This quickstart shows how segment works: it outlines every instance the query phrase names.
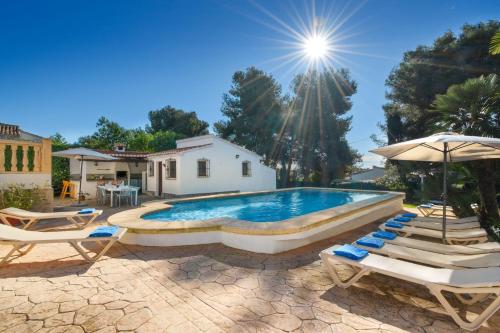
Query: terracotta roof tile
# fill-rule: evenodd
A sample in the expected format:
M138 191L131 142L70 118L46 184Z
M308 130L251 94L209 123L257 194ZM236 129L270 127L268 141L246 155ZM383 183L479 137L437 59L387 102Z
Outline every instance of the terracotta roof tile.
M20 130L18 125L14 125L10 124L0 123L0 135L13 136L20 136Z
M148 152L134 151L130 151L118 152L113 150L95 149L94 148L95 151L112 156L116 158L121 158L125 159L129 158L129 159L133 158L138 159L143 159L147 157L150 153Z

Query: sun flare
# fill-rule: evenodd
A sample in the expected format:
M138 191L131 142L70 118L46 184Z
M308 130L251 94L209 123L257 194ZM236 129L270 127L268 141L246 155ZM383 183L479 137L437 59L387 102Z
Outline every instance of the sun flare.
M303 45L303 49L305 53L309 58L313 60L317 60L322 59L326 57L330 49L328 41L326 38L320 35L315 35L305 39Z

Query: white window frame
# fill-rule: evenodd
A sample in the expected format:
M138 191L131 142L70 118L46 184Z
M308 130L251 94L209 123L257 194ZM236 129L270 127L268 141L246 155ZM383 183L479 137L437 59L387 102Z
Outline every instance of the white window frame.
M149 160L151 161L148 161L148 176L150 177L154 177L155 173L154 171L155 167L155 162L153 160Z
M176 179L177 171L177 162L175 158L170 158L165 161L165 172L166 170L165 175L166 179ZM171 175L171 162L174 162L175 164L175 175L173 178Z
M208 159L203 158L197 160L196 167L197 177L200 178L209 178L210 176L210 160ZM200 171L199 164L201 162L205 162L205 165L206 175L200 175Z
M251 161L245 160L246 161L242 161L241 167L242 167L241 171L242 173L242 177L251 177L252 175ZM246 162L247 166L247 174L244 174L244 170L243 166Z

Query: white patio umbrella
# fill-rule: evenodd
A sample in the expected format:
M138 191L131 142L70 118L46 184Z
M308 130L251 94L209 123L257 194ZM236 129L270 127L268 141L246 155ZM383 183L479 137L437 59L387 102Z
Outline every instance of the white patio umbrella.
M443 162L443 220L442 224L443 242L446 240L446 216L447 194L447 163L486 159L500 158L500 139L495 138L472 136L466 136L451 132L443 132L422 138L403 142L371 150L374 153L393 160L421 161L434 162Z
M115 160L116 158L93 150L81 147L78 147L52 153L52 156L67 158L72 158L80 160L80 178L78 198L78 205L80 203L82 192L83 165L84 160Z

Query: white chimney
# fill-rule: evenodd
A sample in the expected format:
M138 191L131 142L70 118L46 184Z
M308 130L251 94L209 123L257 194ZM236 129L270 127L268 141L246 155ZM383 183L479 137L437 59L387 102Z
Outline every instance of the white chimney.
M115 143L114 146L114 151L117 152L125 152L126 150L126 148L125 144L121 143Z

